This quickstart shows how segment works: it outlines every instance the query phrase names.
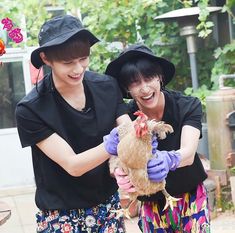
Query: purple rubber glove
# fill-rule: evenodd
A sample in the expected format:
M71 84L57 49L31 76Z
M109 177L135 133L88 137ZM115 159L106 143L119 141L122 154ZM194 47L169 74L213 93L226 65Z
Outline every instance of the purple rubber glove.
M156 155L157 157L149 160L147 166L147 172L150 180L156 182L160 182L166 178L168 173L170 170L173 171L179 166L180 161L180 157L181 157L179 153L175 151L161 151L157 150Z
M103 141L105 149L109 154L114 155L116 156L117 154L117 146L119 142L119 140L118 131L116 127L115 128L111 130L110 134L106 135L103 137Z
M152 154L155 155L157 151L158 144L157 137L154 133L152 136Z

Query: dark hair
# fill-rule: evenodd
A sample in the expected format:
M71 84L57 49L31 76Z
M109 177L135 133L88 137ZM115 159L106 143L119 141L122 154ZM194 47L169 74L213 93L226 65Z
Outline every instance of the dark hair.
M163 72L161 66L155 61L151 59L147 58L135 58L137 59L128 62L123 65L120 71L120 73L118 79L120 86L122 86L125 90L132 83L137 81L142 78L145 79L153 78L155 76L160 74L163 79Z
M77 57L82 57L89 56L90 52L90 48L91 46L87 37L81 37L81 35L79 35L79 39L77 36L71 38L62 44L60 45L53 46L46 48L43 50L46 56L49 61L60 61L65 60L63 61L79 58Z

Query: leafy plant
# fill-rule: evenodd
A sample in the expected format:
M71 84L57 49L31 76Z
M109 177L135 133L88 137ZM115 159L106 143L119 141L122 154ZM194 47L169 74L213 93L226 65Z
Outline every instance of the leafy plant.
M206 85L203 85L200 87L195 91L194 92L192 87L188 88L184 91L186 95L192 96L196 97L200 99L202 105L203 117L202 121L205 122L206 122L206 97L210 95L211 93L211 89L210 91Z
M233 168L230 168L230 175L235 176L235 166L231 167Z
M212 70L211 82L213 83L213 89L218 89L219 84L218 81L220 75L225 74L231 74L235 73L235 40L233 40L230 44L226 44L223 48L220 48L220 47L215 50L214 56L216 59L214 66ZM234 86L234 82L233 81L229 81L225 84L229 86L230 85Z
M98 37L101 41L92 48L92 53L90 65L90 69L99 72L104 72L107 65L120 51L123 48L129 44L139 42L143 42L153 50L156 55L164 57L172 61L176 67L176 72L175 79L168 85L171 88L183 91L191 85L191 78L190 67L185 38L179 35L179 27L176 22L168 23L157 21L154 18L158 15L184 7L199 6L201 10L199 17L201 26L198 26L201 34L203 32L203 39L199 38L200 48L197 54L199 85L208 85L208 89L216 89L216 84L218 76L221 72L226 73L233 71L232 64L234 64L234 45L228 45L223 48L217 50L216 55L217 60L215 64L215 59L212 54L217 46L212 40L210 32L212 24L208 23L208 14L206 6L211 2L207 0L141 0L116 0L112 1L108 0L101 0L97 1L87 0L42 0L39 2L36 0L19 0L13 1L3 0L0 4L0 15L9 16L18 26L23 19L26 23L26 28L22 28L23 32L27 32L27 42L22 46L38 46L37 37L39 28L46 19L50 18L52 14L48 13L48 7L59 7L64 9L64 11L77 16L81 16L84 25ZM223 10L232 15L231 9L234 4L235 0L227 0ZM112 48L110 47L118 42L120 46ZM211 73L211 69L213 74L210 81ZM116 17L111 16L111 12Z
M214 25L215 24L211 21L208 21L208 17L210 13L208 9L207 8L209 1L210 0L201 0L200 2L199 0L198 6L200 9L199 17L198 18L200 22L197 26L197 30L199 30L199 37L205 38L212 32L212 28Z

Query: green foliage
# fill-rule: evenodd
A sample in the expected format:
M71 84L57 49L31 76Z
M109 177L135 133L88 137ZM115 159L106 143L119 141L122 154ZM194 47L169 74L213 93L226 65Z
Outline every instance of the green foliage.
M223 212L226 211L233 211L234 213L235 207L233 204L233 201L231 199L231 187L227 185L227 186L222 187L221 190L221 207Z
M214 56L216 60L214 66L212 70L211 82L213 83L213 89L218 89L218 84L219 86L218 80L220 75L225 74L234 74L235 72L235 41L230 42L232 43L226 45L222 48L220 48L220 47L215 50ZM233 83L234 86L234 84L231 80L228 84L229 86L229 83Z
M102 41L93 47L91 56L90 69L99 72L104 72L107 65L121 50L129 44L139 42L143 42L153 50L156 55L167 58L175 64L176 68L175 79L167 86L182 91L186 89L187 94L198 96L203 101L209 90L215 90L218 86L218 75L223 74L234 73L235 58L234 53L235 49L234 42L216 50L214 58L213 56L217 44L212 40L211 31L214 24L208 20L209 13L206 7L210 4L209 0L199 0L195 1L189 0L104 0L95 1L91 0L17 0L16 1L2 0L0 3L0 15L11 18L18 27L22 19L22 15L25 15L26 27L21 29L27 32L27 43L23 46L37 46L37 35L40 27L44 21L51 17L47 12L46 7L53 6L64 7L64 11L76 16L82 16L83 24ZM175 22L165 23L153 19L157 16L170 11L181 8L194 6L196 5L200 6L199 23L197 27L199 31L199 36L198 40L200 44L197 56L197 60L199 83L201 86L197 92L193 93L192 88L185 89L191 86L191 78L190 67L185 38L179 35L179 25ZM228 12L232 16L231 8L235 5L235 0L227 0L223 10ZM113 46L114 42L120 43L118 47Z
M185 89L185 91L184 91L186 95L192 96L196 97L200 99L202 106L203 116L203 120L204 122L206 121L205 117L206 119L206 97L210 95L211 93L211 89L210 91L206 85L203 85L201 86L195 91L190 87Z
M50 18L50 13L49 15L46 11L45 6L48 1L44 0L38 1L39 0L35 0L25 1L27 0L19 1L13 1L3 0L0 4L0 15L4 17L2 18L8 17L14 22L14 26L20 27L22 31L26 32L27 30L27 40L26 44L21 43L23 44L20 45L27 46L36 46L37 44L37 37L39 29L42 24L46 19ZM26 22L26 28L23 27L23 25L22 20Z
M200 22L197 26L197 30L199 30L199 37L205 38L212 32L212 28L214 25L212 21L208 21L208 17L210 13L208 9L207 8L209 1L210 0L201 0L200 2L199 0L198 6L200 9L199 17L198 18Z
M235 166L231 168L230 169L230 174L233 176L235 176Z
M185 40L183 44L179 34L178 25L172 23L167 25L159 21L153 20L156 16L164 13L175 7L180 7L181 5L178 1L146 0L141 1L137 0L119 0L113 1L105 0L101 0L91 4L91 1L80 1L79 6L81 10L83 18L83 23L103 42L98 46L94 46L93 51L90 68L102 72L110 60L119 52L118 49L114 51L110 51L109 46L111 42L121 42L121 49L132 43L143 42L156 52L159 56L163 56L172 60L175 64L180 66L182 71L185 75L188 74L189 67L179 64L183 62L182 55L185 55L186 51L186 47ZM111 12L116 17L111 17L110 13ZM174 51L174 56L172 56L172 51Z

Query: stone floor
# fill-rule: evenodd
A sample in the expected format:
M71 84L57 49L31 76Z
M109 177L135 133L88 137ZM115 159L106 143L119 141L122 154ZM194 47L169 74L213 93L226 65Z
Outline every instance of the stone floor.
M11 209L12 213L10 219L7 220L6 223L0 226L0 233L31 233L35 232L35 214L37 209L34 203L34 195L35 187L24 187L16 189L0 190L0 200L7 203ZM220 214L212 220L211 225L211 233L235 233L235 214L230 212L226 213ZM137 218L133 218L130 220L126 220L127 233L136 233L140 232L137 226Z

